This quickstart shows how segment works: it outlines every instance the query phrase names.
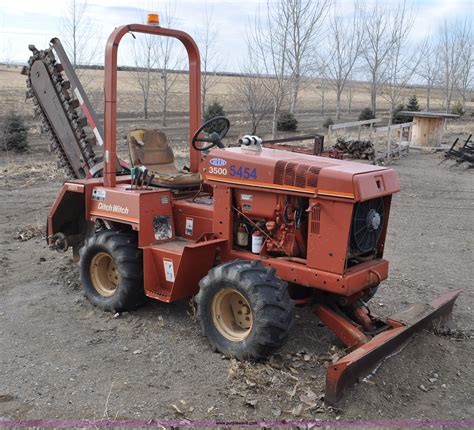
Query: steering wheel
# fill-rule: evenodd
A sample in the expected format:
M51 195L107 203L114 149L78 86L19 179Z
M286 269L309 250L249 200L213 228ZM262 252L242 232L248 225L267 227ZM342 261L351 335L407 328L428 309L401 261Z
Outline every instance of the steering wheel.
M195 150L202 151L206 151L210 149L215 146L220 148L224 148L222 140L226 135L230 128L230 122L228 118L223 116L217 116L207 121L197 130L192 139L192 145ZM208 137L200 137L200 134L204 131L208 131ZM196 145L197 142L208 143L207 145L201 146Z

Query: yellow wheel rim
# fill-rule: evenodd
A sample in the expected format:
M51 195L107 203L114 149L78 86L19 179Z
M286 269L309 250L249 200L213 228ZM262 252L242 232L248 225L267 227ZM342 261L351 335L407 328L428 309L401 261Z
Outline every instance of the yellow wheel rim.
M107 253L103 252L98 252L92 259L90 267L90 273L93 287L101 296L108 297L112 296L116 291L118 287L120 278L117 268L111 256Z
M231 341L241 341L248 337L253 327L253 314L248 300L239 292L232 288L224 288L217 293L213 299L211 312L214 324L220 333L226 338Z

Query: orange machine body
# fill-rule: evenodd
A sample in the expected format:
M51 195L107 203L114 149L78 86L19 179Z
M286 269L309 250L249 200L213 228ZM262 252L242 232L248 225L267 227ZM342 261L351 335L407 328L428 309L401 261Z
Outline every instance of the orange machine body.
M292 283L349 297L362 290L376 286L388 276L388 262L382 258L391 196L400 189L394 170L364 164L263 148L260 152L232 148L212 150L199 166L207 191L196 197L196 192L174 192L165 188L131 189L129 176L120 177L114 187L105 187L101 179L87 179L65 184L49 217L50 234L55 234L54 221L55 213L66 193L81 193L85 196L84 215L88 221L102 220L129 225L138 232L139 245L144 251L145 291L151 297L166 301L173 301L194 295L197 291L198 282L216 262L234 259L259 259L264 263L275 268L280 277ZM241 214L246 218L270 222L280 219L288 194L308 203L303 204L307 213L305 234L306 256L294 257L265 252L265 246L258 255L235 245L235 216ZM383 198L385 209L384 228L372 257L354 266L348 266L348 247L353 210L356 203L376 198Z

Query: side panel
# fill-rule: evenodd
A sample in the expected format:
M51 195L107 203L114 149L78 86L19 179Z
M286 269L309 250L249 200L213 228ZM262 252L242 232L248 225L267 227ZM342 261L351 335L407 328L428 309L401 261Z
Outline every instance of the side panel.
M222 250L224 254L231 251L233 245L232 224L232 189L224 186L215 186L214 191L214 210L213 233L219 238L227 241L226 245Z
M383 196L390 195L399 191L400 191L400 188L396 172L390 169L382 171L354 175L354 187L356 199L359 201L363 201Z
M213 205L200 204L183 200L178 200L173 202L173 210L176 235L191 240L197 240L205 233L213 233L213 217L214 209Z
M47 238L49 244L52 236L57 233L62 233L66 235L70 244L74 242L73 237L79 235L85 231L86 226L84 189L84 185L72 183L65 183L62 188L51 209L48 215L47 224Z
M310 206L312 209L310 212L308 240L308 257L307 261L308 267L328 272L343 274L345 267L345 262L352 216L353 206L352 202L339 201L315 198L310 200Z
M226 244L224 240L217 239L204 242L182 244L170 242L166 244L144 248L144 283L146 296L167 302L172 302L193 296L198 292L200 281L214 265L218 249Z

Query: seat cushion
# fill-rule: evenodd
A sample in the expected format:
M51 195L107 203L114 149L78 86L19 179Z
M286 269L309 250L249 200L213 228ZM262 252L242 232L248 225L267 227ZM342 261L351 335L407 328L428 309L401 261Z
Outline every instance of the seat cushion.
M129 133L128 138L131 160L133 166L142 165L148 166L149 165L173 164L175 159L173 152L164 133L158 130L143 130L135 130Z
M182 188L180 187L196 186L201 184L202 179L199 173L191 173L184 171L173 174L167 174L152 172L156 175L152 183L156 185L169 187L174 188L172 187Z
M128 135L128 140L131 162L132 166L144 165L150 173L155 175L153 182L156 185L171 187L177 187L196 186L201 184L201 177L199 173L193 173L183 170L178 170L174 163L175 159L172 149L169 145L166 135L161 130L152 130L139 129L131 131Z

